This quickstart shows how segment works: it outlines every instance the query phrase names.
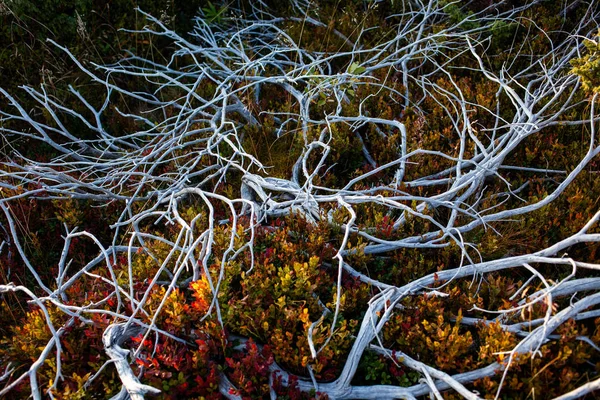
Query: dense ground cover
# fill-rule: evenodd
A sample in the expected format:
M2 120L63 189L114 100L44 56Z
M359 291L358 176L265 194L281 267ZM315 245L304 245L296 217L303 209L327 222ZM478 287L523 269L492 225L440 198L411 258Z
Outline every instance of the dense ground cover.
M243 398L560 398L591 397L599 386L600 316L599 241L600 195L597 97L600 90L599 6L594 2L383 1L249 2L148 2L135 12L128 1L4 2L0 2L2 27L0 131L2 135L0 219L0 364L0 396L19 398Z

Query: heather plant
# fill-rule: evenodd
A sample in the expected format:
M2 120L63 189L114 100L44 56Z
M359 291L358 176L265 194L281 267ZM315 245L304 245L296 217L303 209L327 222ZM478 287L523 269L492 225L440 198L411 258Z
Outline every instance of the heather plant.
M46 69L41 78L25 73L28 82L18 95L12 82L1 85L0 127L3 149L0 161L0 396L71 399L86 398L302 399L397 398L579 398L599 388L600 300L598 272L599 202L596 69L598 4L594 2L380 1L240 2L165 2L114 21L115 15L94 11L98 4L78 1L62 4L55 14L42 12L56 1L37 7L49 30L58 30L43 49L69 68L60 81ZM91 21L104 16L124 35L123 52L109 53L116 36L104 35ZM31 2L0 2L3 21L33 10ZM193 28L181 12L194 6Z

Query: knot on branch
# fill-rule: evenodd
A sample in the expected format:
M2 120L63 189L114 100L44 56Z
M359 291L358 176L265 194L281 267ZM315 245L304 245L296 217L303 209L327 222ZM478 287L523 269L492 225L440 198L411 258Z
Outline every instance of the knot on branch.
M258 175L251 174L247 174L242 178L241 191L242 199L246 200L254 204L254 211L259 221L263 218L275 218L287 215L292 212L296 212L301 214L306 217L309 221L314 222L319 219L319 207L317 202L302 188L297 183L284 179L269 177L264 178ZM245 208L243 211L248 212Z
M142 384L134 374L129 364L127 357L131 351L121 348L123 342L140 333L140 327L123 323L119 323L110 325L103 334L102 339L105 351L114 363L123 386L132 400L143 400L146 393L157 394L162 391L151 386Z

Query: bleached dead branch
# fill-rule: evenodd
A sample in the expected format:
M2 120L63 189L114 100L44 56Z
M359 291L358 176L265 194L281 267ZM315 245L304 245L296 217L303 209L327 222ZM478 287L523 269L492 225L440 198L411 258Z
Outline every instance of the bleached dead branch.
M60 338L64 327L54 328L44 305L50 303L69 316L83 320L91 313L104 313L115 320L104 333L104 348L116 367L124 387L120 395L136 399L159 390L140 383L130 367L129 352L120 345L132 335L168 334L155 323L170 293L184 282L206 277L213 296L209 311L222 323L218 296L228 262L247 249L254 261L253 240L236 244L236 229L242 216L248 216L252 239L255 226L269 219L300 212L312 223L324 219L333 224L332 209L343 208L350 217L343 226L344 237L331 264L337 266L337 301L333 315L336 321L340 309L341 279L343 271L376 288L341 374L334 382L318 384L318 390L333 398L411 398L450 389L469 399L480 398L464 385L510 367L499 364L452 376L402 354L402 364L424 375L425 383L406 388L387 385L360 387L350 385L364 352L373 351L392 357L392 353L375 342L400 301L407 297L436 290L439 295L449 282L503 270L523 268L546 285L521 303L520 307L585 290L584 297L544 319L530 323L528 332L522 326L503 325L504 329L525 336L510 354L511 360L520 353L534 353L567 318L583 318L587 308L600 303L599 277L577 278L578 269L597 270L600 266L589 261L563 258L562 253L575 244L600 242L600 234L587 233L600 217L597 213L578 233L538 252L481 262L463 239L464 234L494 222L524 216L554 201L600 152L596 133L596 96L589 101L589 113L578 120L566 119L569 110L582 105L574 101L579 79L569 73L571 60L580 52L583 40L593 34L600 14L597 7L590 7L578 28L550 54L535 57L526 71L515 71L509 64L494 72L485 61L485 33L498 21L512 22L534 1L507 12L495 12L492 7L434 32L433 23L447 17L441 0L407 2L405 13L397 16L397 36L370 47L355 39L334 31L347 48L330 55L302 48L286 33L283 24L292 20L327 27L314 16L285 18L272 16L262 4L220 27L198 18L190 40L183 38L147 13L148 25L140 33L167 37L177 48L168 64L161 64L133 54L113 65L87 67L58 43L51 42L68 56L92 81L105 89L105 102L96 109L74 87L69 90L90 113L84 115L59 103L42 88L22 88L49 116L43 121L25 109L14 95L0 89L9 106L0 109L0 130L8 137L25 138L51 146L59 156L43 163L17 154L7 155L0 172L0 188L12 190L0 200L11 241L41 290L3 285L0 290L23 291L43 310L53 337L29 371L0 391L1 396L29 376L33 398L42 396L36 384L36 370L55 348L58 382L60 378ZM114 243L106 248L90 233L67 229L54 287L45 286L22 248L10 205L21 197L44 199L83 199L100 203L123 202L122 214L114 224ZM454 155L423 147L410 150L407 126L398 120L366 115L362 110L363 99L356 115L348 115L342 110L359 87L367 84L380 88L380 93L419 112L424 97L433 98L453 125L458 152ZM461 264L418 279L399 287L364 276L349 264L348 238L356 233L367 242L363 252L377 257L401 248L424 249L457 245L463 252ZM556 124L589 124L588 150L569 173L552 167L535 169L504 162L531 135L541 135ZM268 177L269 170L244 145L239 131L243 124L258 125L264 116L272 117L278 136L300 134L305 146L288 179ZM348 125L361 142L363 155L373 169L335 187L320 187L314 179L328 169L332 127ZM505 169L551 174L561 181L553 191L537 202L502 211L481 208L482 199L519 196L502 174ZM385 240L357 223L357 205L384 205L394 217L393 229L398 232L411 217L429 222L433 229L418 235ZM98 304L67 305L66 290L85 275L113 285L108 297L116 299L115 311L107 311ZM496 109L468 102L450 73L452 68L470 68L497 89ZM132 253L153 254L147 243L154 239L170 249L143 293L133 294ZM134 132L108 132L101 119L116 94L146 105L144 111L118 112L138 125ZM373 158L359 130L370 126L383 138L396 128L401 138L396 160L380 166ZM215 230L221 223L214 214L216 202L228 212L229 242L221 256L218 277L208 270L215 243ZM289 112L252 111L266 86L277 87L295 100ZM100 253L77 271L70 266L70 243L75 238L93 240ZM421 156L438 157L452 163L452 167L406 180L408 167ZM573 266L573 274L561 282L550 282L530 264ZM188 222L180 214L182 201L191 197L199 199L208 211ZM154 315L145 309L152 289L167 278L166 293ZM373 75L383 68L400 75L405 92L401 93ZM218 193L219 185L234 176L240 177L240 198L230 198ZM123 254L127 257L129 283L123 286L112 269L115 258ZM176 240L169 241L143 227L160 224L177 228ZM83 140L68 129L67 118L76 118L95 138ZM385 185L360 190L358 184L380 172L391 177ZM146 91L131 91L118 85L116 77L145 81ZM402 189L434 186L445 187L438 195L418 196ZM315 116L313 106L323 97L335 105L329 115ZM506 184L506 192L485 194L487 178L499 179ZM596 380L560 398L575 398L599 387ZM482 127L470 117L475 108L489 116L492 123ZM215 87L213 96L201 97L199 87L209 83ZM443 75L455 90L443 89L435 79ZM105 266L108 278L90 274L92 268ZM230 398L231 384L223 377L221 393ZM315 386L310 380L300 380L299 387L307 392ZM453 64L460 57L468 57L473 64L467 67ZM10 129L11 123L27 124L29 130ZM446 210L450 216L444 220L434 216L436 211ZM462 324L486 323L481 320L464 318ZM308 332L313 358L319 353ZM127 245L118 244L122 233L128 233ZM197 233L201 218L206 220L206 229ZM151 324L141 323L140 316L151 317ZM352 66L344 70L335 70L339 64ZM292 122L301 128L292 134ZM8 365L1 381L11 373ZM274 367L284 379L289 375ZM298 1L294 7L306 10Z

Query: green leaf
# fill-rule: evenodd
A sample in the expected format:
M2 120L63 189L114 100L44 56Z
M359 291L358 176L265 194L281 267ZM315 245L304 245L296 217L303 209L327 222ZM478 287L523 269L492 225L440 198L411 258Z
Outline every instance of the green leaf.
M356 62L354 62L349 66L348 71L351 74L360 74L366 71L366 68L361 66Z
M326 102L327 99L324 93L321 92L320 95L320 97L317 103L318 106L323 106Z

